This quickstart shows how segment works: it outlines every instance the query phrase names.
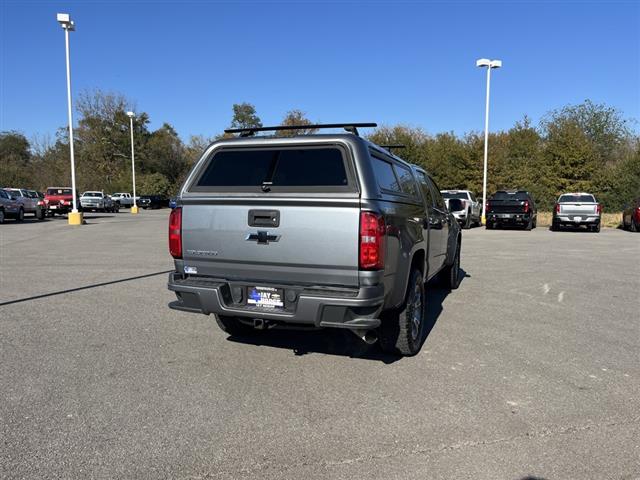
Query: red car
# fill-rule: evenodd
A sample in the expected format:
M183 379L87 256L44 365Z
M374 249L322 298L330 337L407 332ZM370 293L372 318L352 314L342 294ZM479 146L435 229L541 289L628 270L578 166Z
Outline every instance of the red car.
M53 216L56 214L67 214L73 209L73 200L72 189L68 187L49 187L46 191L44 199L44 203L46 204L49 215ZM76 191L76 204L79 211L81 210L78 193Z
M636 198L629 204L626 205L622 213L622 228L626 230L627 229L634 232L640 232L640 198Z

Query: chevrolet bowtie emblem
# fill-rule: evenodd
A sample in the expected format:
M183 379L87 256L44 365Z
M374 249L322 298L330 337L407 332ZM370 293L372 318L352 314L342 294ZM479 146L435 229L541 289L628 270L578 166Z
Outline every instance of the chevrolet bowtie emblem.
M269 244L269 242L276 242L280 240L280 235L275 235L270 233L266 231L259 231L256 233L252 233L248 234L245 240L248 241L255 241L259 244Z

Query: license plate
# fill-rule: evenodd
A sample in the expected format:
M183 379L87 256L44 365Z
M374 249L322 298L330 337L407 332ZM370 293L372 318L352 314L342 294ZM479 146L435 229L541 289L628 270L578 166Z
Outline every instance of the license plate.
M54 205L53 205L48 208L52 209L57 209L58 207Z
M574 222L578 222L582 221L582 217L578 216L574 216L573 218Z
M510 218L513 216L510 214L500 214L499 217L502 218Z
M253 306L272 309L284 309L283 293L283 289L268 287L257 287L248 287L247 298L247 304Z

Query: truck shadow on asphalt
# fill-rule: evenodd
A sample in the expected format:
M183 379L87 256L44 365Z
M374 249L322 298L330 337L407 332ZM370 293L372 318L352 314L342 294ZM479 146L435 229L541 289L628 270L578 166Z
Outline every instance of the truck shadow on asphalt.
M335 329L296 329L276 327L267 331L260 332L247 336L228 336L228 341L242 344L291 350L295 356L300 356L315 353L350 357L351 358L378 361L388 365L404 358L402 356L384 353L377 342L372 345L368 345L351 332L347 330ZM425 316L425 327L423 337L423 348L443 309L442 304L451 291L428 284L427 302ZM461 268L460 273L461 282L471 276Z
M9 305L37 300L44 298L66 294L85 290L100 287L131 281L167 274L175 270L163 270L163 271L145 274L119 279L103 282L77 287L56 291L46 293L33 296L4 301L0 301L0 307Z

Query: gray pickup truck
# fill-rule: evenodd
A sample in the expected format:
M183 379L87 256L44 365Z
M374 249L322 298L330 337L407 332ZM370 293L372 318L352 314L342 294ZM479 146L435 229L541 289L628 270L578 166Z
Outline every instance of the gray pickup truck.
M559 196L554 209L551 230L557 231L564 227L569 226L573 228L585 226L590 230L594 232L599 232L600 230L602 208L593 195L588 193L567 193Z
M294 127L269 127L226 131L240 136L213 142L194 166L181 189L169 220L169 245L176 269L169 276L168 287L178 298L169 305L172 309L215 315L218 325L230 335L245 335L274 326L348 328L369 344L379 340L384 351L412 355L420 350L425 331L425 284L437 275L448 289L458 288L461 241L460 228L448 209L430 174L360 137L356 128L375 124L337 124L312 127L342 127L350 133L296 135L292 137L254 136L258 131L281 130Z

